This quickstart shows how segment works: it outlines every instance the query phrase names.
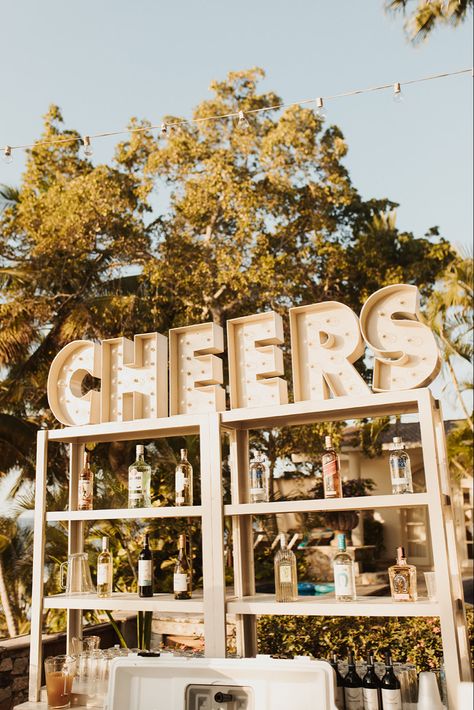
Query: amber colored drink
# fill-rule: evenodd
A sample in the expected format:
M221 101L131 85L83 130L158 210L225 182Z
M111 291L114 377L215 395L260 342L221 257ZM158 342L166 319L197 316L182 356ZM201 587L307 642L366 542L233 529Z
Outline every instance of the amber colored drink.
M65 708L70 707L70 697L72 689L73 676L62 671L54 671L46 674L46 682L48 706L50 708Z

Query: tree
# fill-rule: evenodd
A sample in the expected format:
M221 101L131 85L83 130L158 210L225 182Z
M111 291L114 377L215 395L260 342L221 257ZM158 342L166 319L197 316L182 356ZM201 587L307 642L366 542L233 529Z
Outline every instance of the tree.
M412 9L405 23L405 30L410 40L415 44L426 40L433 30L438 27L444 25L458 26L467 20L472 10L474 0L386 0L385 4L388 11L395 13L401 11L406 14L408 8Z

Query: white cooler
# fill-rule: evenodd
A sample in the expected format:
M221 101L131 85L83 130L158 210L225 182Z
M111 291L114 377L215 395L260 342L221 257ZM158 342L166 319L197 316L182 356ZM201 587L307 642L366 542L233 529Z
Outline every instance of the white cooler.
M274 659L268 656L240 659L217 659L164 656L156 658L144 658L133 656L114 659L111 665L108 693L104 709L109 710L292 710L336 710L334 698L334 672L328 663L301 657L291 660Z

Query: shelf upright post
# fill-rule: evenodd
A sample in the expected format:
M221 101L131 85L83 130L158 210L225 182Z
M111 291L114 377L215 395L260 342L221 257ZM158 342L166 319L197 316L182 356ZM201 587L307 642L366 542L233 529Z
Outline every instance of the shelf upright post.
M83 465L84 449L84 445L73 442L70 445L69 478L69 511L77 510L78 500L78 482L81 469ZM68 555L76 553L82 552L84 548L84 525L83 521L69 521L68 526ZM72 654L72 637L82 638L82 610L76 609L67 609L67 653Z
M223 546L223 520L220 424L220 415L216 414L203 415L200 427L201 502L203 513L201 519L202 541L203 585L205 652L206 657L226 657L226 649L225 572Z
M46 521L46 495L48 444L48 430L39 430L37 436L34 530L33 553L33 569L30 644L29 687L29 701L38 702L40 698L42 667L42 631L44 587L43 589Z
M237 598L255 595L255 586L252 515L232 515L232 524L234 585L234 592ZM249 499L249 434L247 430L229 429L230 448L231 504L247 503ZM255 657L257 652L256 617L252 615L236 615L237 653L243 657Z
M432 543L435 556L434 564L443 648L449 702L454 708L458 682L470 680L470 657L465 618L462 581L457 555L455 533L452 521L452 510L450 505L443 505L447 483L446 473L443 468L444 451L441 455L439 438L436 434L436 416L431 392L426 389L419 392L419 416L425 475L428 498L429 520Z

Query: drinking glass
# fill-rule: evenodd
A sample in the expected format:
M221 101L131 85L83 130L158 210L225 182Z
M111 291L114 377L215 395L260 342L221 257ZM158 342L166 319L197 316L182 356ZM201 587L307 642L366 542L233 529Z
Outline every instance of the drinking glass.
M66 655L45 658L45 671L48 706L50 708L69 708L70 704L73 680L76 672L76 658Z
M435 572L431 571L427 572L424 572L424 576L427 590L428 599L432 600L436 600L437 595L436 584Z

